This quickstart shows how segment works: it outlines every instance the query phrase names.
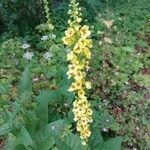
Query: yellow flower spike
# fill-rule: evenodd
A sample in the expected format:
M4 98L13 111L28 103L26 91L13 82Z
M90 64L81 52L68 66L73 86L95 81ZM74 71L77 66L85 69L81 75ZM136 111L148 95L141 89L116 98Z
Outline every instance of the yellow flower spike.
M51 22L49 9L49 5L48 7L49 3L48 0L43 0L45 13L46 14L47 24L49 28L50 31L54 29L54 27Z
M92 46L92 40L88 37L91 35L91 31L90 31L88 26L87 25L81 26L80 21L81 23L82 19L81 8L79 7L79 3L76 3L77 0L71 0L71 2L69 6L70 8L68 12L69 16L70 14L70 18L68 21L69 27L65 32L65 37L62 38L64 44L73 50L71 52L67 54L67 59L69 62L68 69L67 73L68 77L73 79L73 83L71 85L68 90L75 93L76 100L73 102L73 106L74 120L76 123L76 128L79 133L80 133L80 137L82 140L82 145L86 145L91 134L90 128L90 124L92 121L92 116L93 112L91 108L91 106L88 100L87 99L85 90L91 88L91 83L88 81L86 81L86 72L89 67L89 59L91 59L91 54L90 49Z

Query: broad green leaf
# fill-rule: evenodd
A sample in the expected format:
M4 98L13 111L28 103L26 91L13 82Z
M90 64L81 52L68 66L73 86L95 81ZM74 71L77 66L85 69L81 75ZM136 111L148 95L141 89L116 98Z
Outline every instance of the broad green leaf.
M20 133L17 138L17 143L21 144L19 145L24 145L26 148L33 147L34 149L35 145L34 147L34 143L32 139L32 138L29 133L25 127L23 127L20 131Z
M89 145L91 149L95 149L98 145L99 146L103 144L103 139L99 129L95 127L96 128L93 127L91 131L92 133L90 138L89 139Z
M64 140L67 145L73 150L80 150L78 149L83 150L83 146L81 144L81 140L79 136L75 134L68 134L67 137L66 136Z
M28 64L25 68L24 73L23 71L22 76L19 83L18 90L18 96L21 100L23 103L24 103L30 100L31 99L32 91L32 83L30 71L30 67Z
M44 126L40 129L36 135L36 136L39 142L38 135L40 135L39 138L45 139L45 137L49 137L51 135L55 136L53 137L58 136L58 138L61 134L62 130L66 125L66 123L67 125L66 120L61 119L63 120L58 120L50 123Z
M4 123L1 127L0 125L0 136L7 134L12 130L12 128L9 123L5 124Z
M8 141L10 142L6 143L2 150L27 150L24 145L21 145L16 142L18 141L10 141L12 142Z
M30 110L27 110L23 111L22 117L23 117L25 122L25 126L28 131L30 134L30 135L34 135L36 131L38 122L38 118L35 113L35 112Z
M1 83L0 86L0 94L8 94L9 92L9 86L10 85Z
M54 102L60 101L61 100L61 96L59 91L41 91L40 95L35 99L38 101L36 113L39 119L39 126L42 126L47 124L48 122L48 104ZM42 111L42 115L41 113Z
M123 137L117 137L112 139L111 139L105 142L100 146L99 146L94 150L121 150L122 138Z
M74 134L68 134L62 141L58 141L58 139L56 143L58 150L84 150L84 148L81 144L81 141L79 136Z
M47 130L47 128L43 128L40 130L39 131L36 135L36 144L39 149L44 150L48 150L55 144L55 140L50 131L49 133Z
M72 150L66 143L61 141L57 141L56 144L58 150Z
M44 90L42 91L41 91L39 96L37 98L38 101L40 101L44 100L50 102L50 103L55 102L61 101L61 95L59 90L54 90L48 91Z
M48 124L46 127L47 128L47 132L52 132L50 133L54 136L60 136L62 132L62 129L67 125L66 120L62 119L63 120L58 120Z

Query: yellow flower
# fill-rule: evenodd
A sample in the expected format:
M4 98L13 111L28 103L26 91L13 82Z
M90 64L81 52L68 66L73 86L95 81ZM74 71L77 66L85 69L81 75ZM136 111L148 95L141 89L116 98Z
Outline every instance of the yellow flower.
M74 59L76 57L72 51L71 52L67 54L67 59L68 61Z
M90 109L89 110L88 108L87 113L90 117L93 113L94 112Z
M91 53L89 49L90 48L85 47L84 50L83 50L85 55L87 59L91 59Z
M77 64L78 69L80 70L84 69L84 65L86 65L84 63L81 63Z
M80 39L78 42L78 46L82 49L86 47L87 43L86 44L86 39Z
M75 33L75 30L72 28L68 28L65 32L66 37L68 38L72 37Z
M83 85L82 80L77 80L76 82L75 80L76 88L77 89L81 89L82 87L82 83Z
M86 83L85 81L85 85L87 89L91 89L91 82L87 81Z
M82 20L83 19L79 17L78 19L77 17L77 21L79 24Z
M90 30L89 32L89 27L86 25L85 25L80 29L81 37L86 37L90 36L91 32Z
M63 37L62 39L64 44L70 46L73 44L74 40L70 38L66 37Z
M84 76L83 72L79 71L77 71L74 78L76 79L74 80L81 80L85 77Z
M85 91L82 89L81 88L78 92L79 99L80 98L84 98L85 96Z
M78 69L78 66L71 64L67 67L69 68L69 72L73 74L77 74L76 73Z
M69 71L67 71L68 80L69 79L73 76L73 73Z
M80 49L78 42L73 49L74 52L77 53L81 53L82 51L81 47Z
M83 131L82 129L81 136L88 138L86 137L90 137L91 133L88 128L86 130L86 127Z
M76 90L76 88L77 88L75 83L72 83L68 90L68 91L72 91L71 92Z
M84 141L82 141L82 145L84 145L84 146L88 144Z

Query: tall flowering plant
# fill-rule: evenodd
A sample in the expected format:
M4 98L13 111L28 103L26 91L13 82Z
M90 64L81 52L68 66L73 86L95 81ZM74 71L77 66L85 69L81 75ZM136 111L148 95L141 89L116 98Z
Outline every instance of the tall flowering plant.
M54 27L51 22L49 10L49 5L48 7L49 3L48 0L43 0L45 13L46 15L47 23L50 31L53 30Z
M92 41L89 37L91 33L88 26L86 25L81 25L82 18L81 9L79 6L79 3L76 2L76 0L71 0L70 4L70 8L68 12L69 16L70 14L70 18L68 21L69 26L67 30L65 32L65 37L63 37L63 43L71 49L71 50L72 51L67 54L67 59L69 62L67 76L68 74L68 78L72 78L73 80L72 84L71 85L68 90L75 93L75 100L73 103L74 122L75 120L76 122L76 128L79 133L80 133L80 137L82 140L82 144L86 146L89 136L90 138L91 133L90 128L90 124L92 121L92 111L91 106L86 96L86 90L91 88L91 84L90 82L86 80L86 72L89 68L89 61L91 58L91 54L90 49L92 46Z

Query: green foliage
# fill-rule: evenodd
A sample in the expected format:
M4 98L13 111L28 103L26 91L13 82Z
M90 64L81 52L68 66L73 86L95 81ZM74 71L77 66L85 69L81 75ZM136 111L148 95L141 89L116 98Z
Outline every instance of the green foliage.
M8 136L6 144L3 149L10 150L23 149L28 150L33 149L37 150L40 149L47 150L52 149L56 146L58 150L60 149L77 150L83 150L86 148L81 145L81 140L77 134L72 134L69 126L68 121L69 118L62 114L64 119L59 118L58 120L53 121L49 120L51 114L47 106L55 104L60 101L62 101L62 96L67 93L61 93L62 91L60 90L42 91L35 99L31 100L31 94L32 90L31 77L30 72L31 66L27 65L21 77L19 86L18 90L18 94L16 97L16 101L11 104L2 106L7 108L1 109L3 119L3 123L0 127L0 135L6 135ZM103 149L105 150L105 141L103 147L103 139L100 133L97 128L97 130L93 130L93 135L90 140L90 145L92 149L94 148L95 150L102 144ZM114 140L112 141L107 141L112 146L119 145L116 143L121 141L119 140ZM122 149L116 146L117 150ZM11 112L8 108L11 107ZM67 131L67 126L69 127ZM63 89L63 85L61 88ZM94 146L93 144L94 141Z

